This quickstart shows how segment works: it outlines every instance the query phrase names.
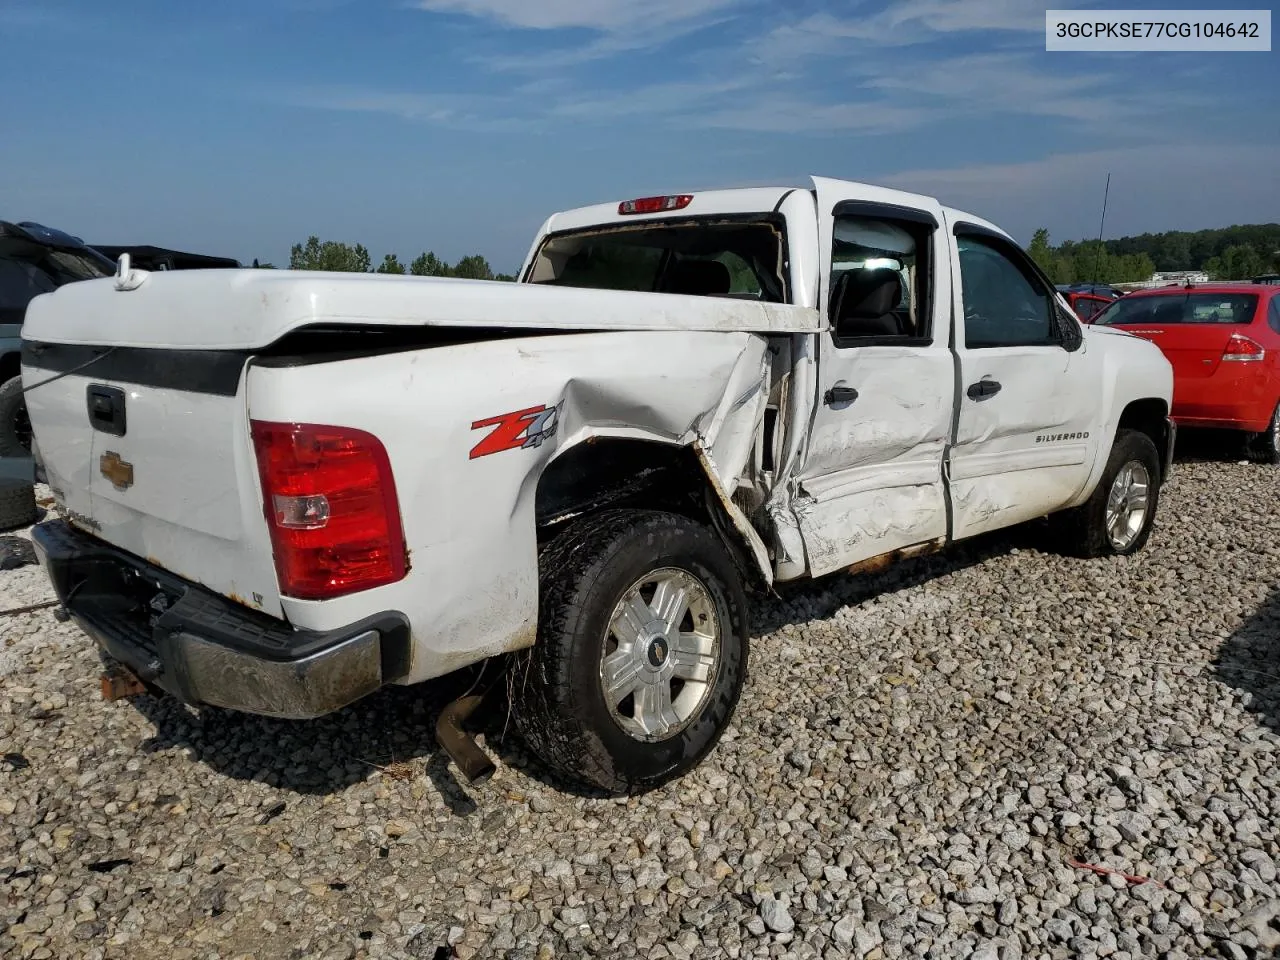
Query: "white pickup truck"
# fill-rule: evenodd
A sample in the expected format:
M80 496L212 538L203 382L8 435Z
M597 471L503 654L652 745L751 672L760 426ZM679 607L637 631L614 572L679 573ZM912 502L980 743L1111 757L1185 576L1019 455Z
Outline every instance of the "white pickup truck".
M748 592L841 570L857 572L1047 514L1061 544L1084 556L1131 554L1147 541L1174 444L1171 367L1154 344L1119 332L1082 326L1028 256L998 227L929 198L858 183L815 178L812 188L752 188L646 198L558 213L543 224L516 283L258 270L145 273L122 260L116 277L68 285L31 303L23 332L23 375L36 446L62 517L36 526L33 538L64 608L105 653L111 691L163 690L187 702L297 719L323 715L389 684L413 684L497 657L522 735L546 764L575 781L618 793L651 788L697 765L729 723L747 672ZM443 745L470 777L487 772L457 714Z

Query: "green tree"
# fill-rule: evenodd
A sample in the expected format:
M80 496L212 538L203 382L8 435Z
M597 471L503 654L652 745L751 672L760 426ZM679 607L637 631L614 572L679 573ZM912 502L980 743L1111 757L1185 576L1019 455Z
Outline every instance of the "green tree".
M460 259L453 269L453 275L460 278L483 280L493 280L494 276L487 259L479 255L470 255Z
M317 236L311 235L305 244L296 244L291 248L290 269L299 270L312 270L368 273L371 267L370 255L365 247L360 244L351 245L335 241L327 241L321 242Z
M381 274L390 274L403 275L407 272L405 266L399 262L396 254L389 253L384 256L384 260L377 268L375 272Z
M1264 271L1264 260L1250 244L1238 244L1226 248L1220 256L1211 258L1205 266L1205 270L1215 279L1228 280L1245 280Z
M1048 230L1042 227L1036 230L1033 236L1028 252L1034 261L1051 276L1054 264L1054 252L1049 242L1050 235Z
M509 282L514 282L517 278L511 274L500 273L494 275L493 279L496 281Z
M420 255L411 262L409 269L410 274L417 276L428 276L443 277L453 275L451 267L436 256L433 252L429 251Z

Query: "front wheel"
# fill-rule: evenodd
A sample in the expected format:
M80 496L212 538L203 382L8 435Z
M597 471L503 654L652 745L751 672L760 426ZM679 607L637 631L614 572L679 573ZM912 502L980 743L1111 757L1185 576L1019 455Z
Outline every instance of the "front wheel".
M1247 444L1247 457L1254 462L1273 465L1280 462L1280 404L1277 405L1267 429L1249 437Z
M1154 523L1162 480L1159 454L1152 440L1145 434L1135 430L1123 429L1118 431L1105 469L1097 487L1089 499L1079 507L1061 513L1051 518L1064 552L1087 558L1133 554L1145 547Z
M539 635L534 647L517 658L510 682L516 723L528 746L549 766L574 783L614 794L644 792L681 775L696 766L715 745L732 716L745 679L747 662L747 600L733 561L719 537L705 526L675 514L621 509L597 515L563 533L544 549L540 562L541 589Z

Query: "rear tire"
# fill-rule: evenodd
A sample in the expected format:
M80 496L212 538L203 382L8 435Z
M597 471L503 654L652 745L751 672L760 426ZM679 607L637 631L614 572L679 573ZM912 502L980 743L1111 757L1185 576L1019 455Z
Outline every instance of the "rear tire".
M0 457L26 457L31 455L31 429L24 398L21 375L11 378L0 385Z
M537 644L517 657L509 682L517 727L533 752L566 780L611 794L641 793L674 779L696 766L713 748L733 715L747 672L747 605L743 587L728 549L712 530L687 518L659 511L617 510L597 514L564 532L544 548L540 561L540 619Z
M1267 429L1248 438L1246 448L1247 458L1256 463L1275 465L1280 463L1280 403L1278 403Z
M1117 433L1106 467L1096 489L1087 501L1079 507L1059 513L1050 518L1059 546L1065 553L1086 558L1130 555L1142 549L1149 538L1157 511L1162 482L1161 463L1156 446L1146 434L1135 430L1121 429Z

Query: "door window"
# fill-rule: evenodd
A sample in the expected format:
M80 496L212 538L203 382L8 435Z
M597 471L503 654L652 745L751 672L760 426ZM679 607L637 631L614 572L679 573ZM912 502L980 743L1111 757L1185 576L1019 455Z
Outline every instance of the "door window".
M838 211L834 219L829 296L831 328L837 347L865 345L874 342L932 342L929 250L932 228L923 222L867 215L842 215Z
M1028 267L1011 257L998 242L983 237L962 235L957 237L965 321L965 344L968 349L1029 345L1049 345L1057 342L1053 321L1053 300Z

